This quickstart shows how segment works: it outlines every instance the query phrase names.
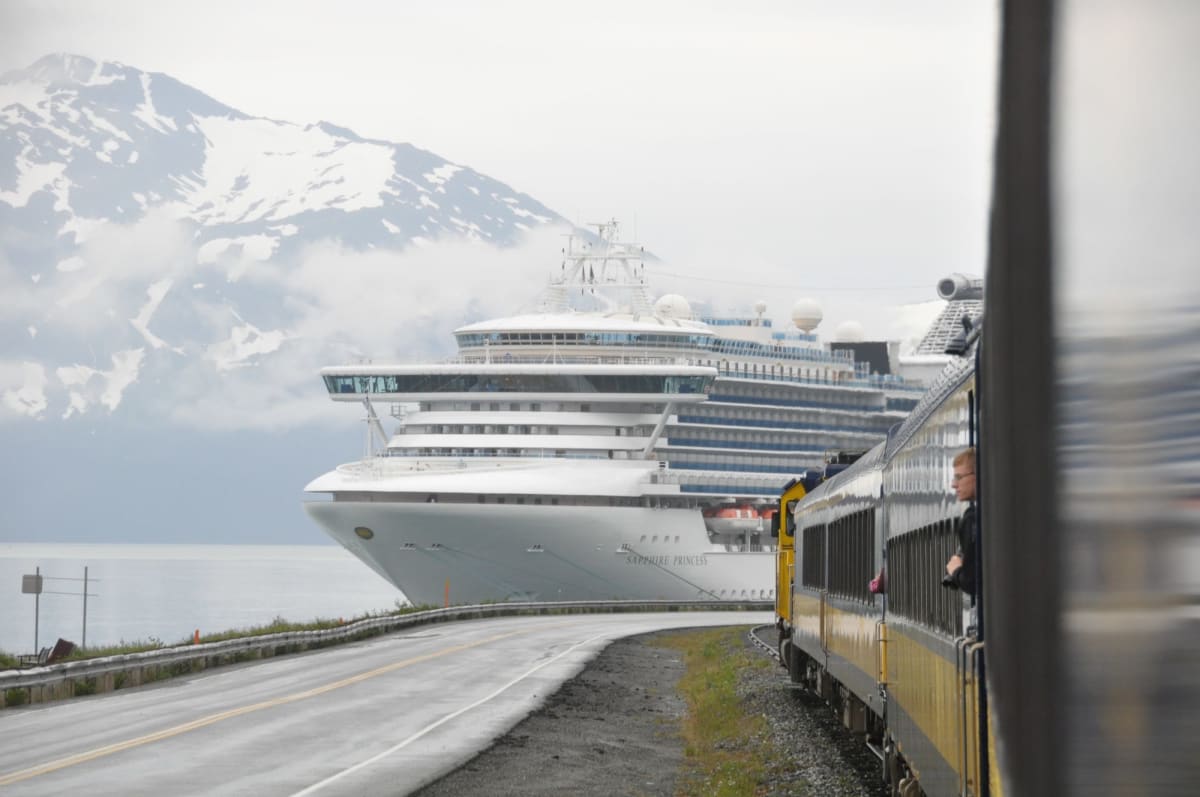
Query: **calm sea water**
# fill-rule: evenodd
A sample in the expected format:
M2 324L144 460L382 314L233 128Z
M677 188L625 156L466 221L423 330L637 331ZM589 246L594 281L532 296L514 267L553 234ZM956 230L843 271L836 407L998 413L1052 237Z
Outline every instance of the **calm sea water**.
M82 639L84 566L88 567L87 644L91 646L155 638L169 644L190 639L195 629L205 633L267 624L277 617L299 622L320 618L347 618L367 612L393 609L404 595L338 546L162 545L97 545L0 543L0 650L12 653L32 652L34 645L35 596L21 593L21 577L40 567L45 590L72 594L43 594L40 599L39 644L46 647L60 637L79 643Z

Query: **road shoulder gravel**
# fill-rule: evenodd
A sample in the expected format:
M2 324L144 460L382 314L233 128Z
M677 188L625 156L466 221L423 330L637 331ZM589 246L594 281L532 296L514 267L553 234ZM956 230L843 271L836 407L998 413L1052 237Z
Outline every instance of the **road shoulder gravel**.
M653 644L659 636L692 633L686 628L624 639L612 643L578 675L566 683L539 708L464 766L417 792L418 797L456 797L460 795L579 795L586 797L678 795L686 757L679 726L688 708L675 689L685 667L679 652ZM782 668L746 668L739 677L738 690L746 710L766 717L773 744L783 751L756 795L806 795L840 797L872 797L882 793L878 783L879 764L861 742L847 731L816 697L791 687ZM767 656L746 638L751 655ZM765 740L745 740L751 745Z

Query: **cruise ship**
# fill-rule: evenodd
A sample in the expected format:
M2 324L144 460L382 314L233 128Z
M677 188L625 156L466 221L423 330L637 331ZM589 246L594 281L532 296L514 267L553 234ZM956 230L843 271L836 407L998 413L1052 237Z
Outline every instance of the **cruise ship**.
M415 605L441 605L501 601L644 599L772 599L774 592L770 502L792 476L821 465L832 451L869 449L915 405L923 388L890 372L884 344L825 345L813 333L821 314L812 302L797 302L793 329L776 330L759 304L748 318L696 318L685 298L670 294L653 301L646 284L643 248L619 241L615 221L598 225L596 236L572 238L536 312L467 325L456 330L458 355L443 363L415 365L359 364L323 368L321 374L331 399L361 405L368 429L365 458L339 467L307 484L306 511L329 535L394 585ZM855 359L875 345L875 363Z

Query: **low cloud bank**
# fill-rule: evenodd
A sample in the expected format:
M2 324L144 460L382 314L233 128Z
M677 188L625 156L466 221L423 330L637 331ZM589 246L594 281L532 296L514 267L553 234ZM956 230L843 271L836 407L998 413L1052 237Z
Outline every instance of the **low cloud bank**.
M233 248L219 256L199 251L189 226L153 210L135 224L99 227L64 268L48 268L34 274L0 261L0 287L4 287L5 329L13 331L0 346L0 420L67 418L129 410L143 412L147 418L198 428L286 429L312 423L345 421L346 407L331 407L317 374L319 367L365 359L411 361L449 356L455 350L451 330L464 323L529 308L557 265L562 229L533 230L519 246L501 249L478 241L444 240L400 250L353 251L332 240L308 247L290 263L258 259L243 248Z

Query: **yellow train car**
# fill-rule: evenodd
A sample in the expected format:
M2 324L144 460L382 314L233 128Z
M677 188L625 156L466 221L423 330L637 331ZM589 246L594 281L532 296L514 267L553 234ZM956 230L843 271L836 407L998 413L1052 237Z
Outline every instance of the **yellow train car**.
M790 631L781 649L792 680L808 683L840 713L846 726L859 733L881 758L881 773L895 795L995 795L1001 787L990 779L983 646L977 635L973 599L941 582L946 563L956 551L956 526L964 510L950 489L954 455L974 444L976 332L963 356L947 369L906 420L886 440L841 473L807 493L793 508L791 602L781 617Z
M877 688L881 676L880 639L883 617L883 601L869 586L882 565L882 541L879 521L881 469L886 443L881 443L797 504L794 513L797 552L793 568L795 584L791 613L793 620L792 644L800 660L790 670L794 676L808 681L841 712L846 723L878 745L882 743L883 699Z
M790 651L792 574L794 560L795 524L793 513L795 505L811 488L813 481L802 476L787 483L781 493L771 527L772 536L776 538L776 573L775 604L776 626L778 630L781 661L787 662Z

